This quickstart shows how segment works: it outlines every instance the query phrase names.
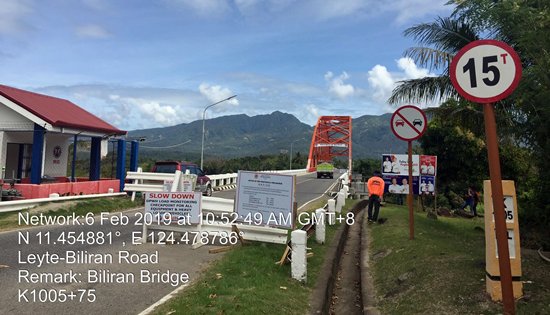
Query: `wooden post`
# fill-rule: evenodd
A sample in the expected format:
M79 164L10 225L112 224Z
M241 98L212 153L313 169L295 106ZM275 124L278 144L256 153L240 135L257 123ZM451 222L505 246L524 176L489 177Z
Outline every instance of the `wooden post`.
M412 166L413 168L412 161L412 141L408 141L408 164L409 180L408 178L409 184L409 188L407 200L408 204L409 212L409 229L410 227L409 235L409 239L412 240L414 239L414 223L413 200L413 193L412 170Z
M515 305L510 262L505 217L504 202L499 155L498 142L494 109L493 103L484 104L484 113L486 140L491 183L491 187L495 222L496 235L499 260L500 277L502 292L504 310L504 314L515 314Z

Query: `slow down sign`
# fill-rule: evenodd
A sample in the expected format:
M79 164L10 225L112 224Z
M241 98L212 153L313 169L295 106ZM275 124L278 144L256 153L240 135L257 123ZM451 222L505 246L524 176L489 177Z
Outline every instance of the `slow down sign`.
M405 105L396 110L392 116L390 121L392 130L396 137L405 141L412 141L418 139L425 132L427 125L427 120L423 111L417 107L410 105Z

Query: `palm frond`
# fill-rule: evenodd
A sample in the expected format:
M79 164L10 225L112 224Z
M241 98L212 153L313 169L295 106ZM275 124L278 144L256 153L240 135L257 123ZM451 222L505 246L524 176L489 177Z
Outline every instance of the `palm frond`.
M422 46L431 46L433 49L442 51L452 55L456 54L459 50L467 44L478 39L479 39L474 29L471 28L470 25L462 21L450 18L437 18L435 22L429 23L423 23L410 27L404 31L404 36L411 37Z
M417 66L426 67L430 69L446 68L449 66L453 56L447 52L428 47L411 47L405 51L404 55L413 59Z
M440 102L451 97L459 97L448 76L439 76L437 77L425 77L423 78L400 81L398 86L392 91L392 94L388 100L389 104L396 104L408 102L413 102L418 103L432 101L438 101Z

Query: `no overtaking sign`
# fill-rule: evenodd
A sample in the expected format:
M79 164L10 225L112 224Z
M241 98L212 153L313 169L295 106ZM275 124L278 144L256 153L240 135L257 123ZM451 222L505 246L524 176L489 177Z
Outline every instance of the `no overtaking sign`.
M423 111L417 107L410 105L405 105L396 110L392 116L390 122L392 131L399 139L407 141L412 141L417 139L422 136L426 129L427 121L426 117Z

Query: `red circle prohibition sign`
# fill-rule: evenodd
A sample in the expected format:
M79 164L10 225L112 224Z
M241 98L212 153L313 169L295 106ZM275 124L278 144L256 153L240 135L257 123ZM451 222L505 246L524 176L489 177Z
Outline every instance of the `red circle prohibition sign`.
M479 40L470 43L463 47L454 57L451 62L449 72L450 78L453 85L459 94L468 100L479 103L492 103L503 99L510 95L517 87L521 78L522 72L521 61L518 55L513 48L503 42L495 40Z
M423 135L427 128L427 119L425 113L419 108L415 106L411 105L406 105L397 109L393 114L390 120L391 129L395 136L400 139L406 141L411 141L415 140L419 138ZM402 131L408 131L409 135L406 134ZM418 124L421 129L417 128ZM402 128L404 129L397 129Z

